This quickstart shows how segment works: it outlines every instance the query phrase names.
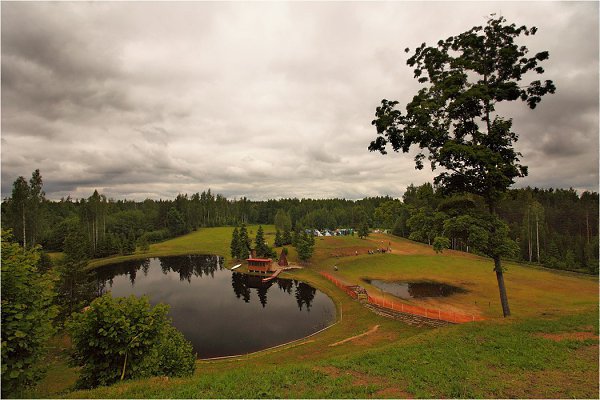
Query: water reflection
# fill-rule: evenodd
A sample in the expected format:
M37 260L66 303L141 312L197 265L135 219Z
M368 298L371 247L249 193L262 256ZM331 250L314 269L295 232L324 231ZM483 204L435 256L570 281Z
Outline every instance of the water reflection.
M223 261L222 257L211 255L186 255L182 256L158 257L161 270L165 275L171 272L178 273L180 281L191 282L192 277L214 276L215 271L223 269ZM96 275L100 285L101 294L105 292L107 286L112 288L115 276L127 276L132 286L134 287L138 272L140 269L147 278L150 267L150 259L126 261L104 267L97 270Z
M186 255L188 256L165 257L159 257L162 272L166 274L170 271L178 273L181 281L191 282L192 277L202 277L203 275L213 277L216 270L222 270L222 258L217 256L209 255Z
M374 286L383 291L391 294L397 297L405 299L411 299L435 297L446 297L455 294L467 292L462 288L443 283L429 282L400 282L364 279L364 281Z
M263 308L267 305L268 301L267 293L270 287L277 283L278 288L284 293L291 295L293 290L294 294L299 310L302 310L304 306L309 312L316 293L316 289L305 283L299 281L279 278L268 282L262 282L263 276L257 276L239 273L233 273L231 280L233 290L237 298L242 300L247 303L251 300L251 289L255 289L258 298Z
M214 357L256 351L303 337L327 326L335 321L335 306L329 297L303 282L279 278L266 283L261 282L264 277L231 272L223 267L223 259L215 256L195 255L191 256L164 257L124 262L100 268L95 271L101 294L109 290L114 297L147 295L152 304L165 303L170 305L169 313L175 326L190 340L200 357Z

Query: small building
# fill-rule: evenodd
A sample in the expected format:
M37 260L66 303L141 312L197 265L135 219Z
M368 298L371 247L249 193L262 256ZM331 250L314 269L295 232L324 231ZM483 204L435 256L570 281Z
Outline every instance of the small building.
M283 248L279 259L278 265L281 267L287 267L288 265L288 263L285 251L284 252Z
M250 258L246 260L248 263L248 271L252 272L267 273L271 271L272 259L268 258L269 259L255 258Z

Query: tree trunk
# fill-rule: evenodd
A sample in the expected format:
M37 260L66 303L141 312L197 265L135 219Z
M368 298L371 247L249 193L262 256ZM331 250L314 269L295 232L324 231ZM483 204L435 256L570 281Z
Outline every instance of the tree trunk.
M590 242L590 236L589 219L589 213L587 209L586 210L586 232L587 244L591 243Z
M540 260L540 256L539 237L539 223L537 213L536 215L536 239L537 245L536 243L537 257L537 261L539 264Z
M530 211L528 207L527 221L528 237L528 245L529 261L531 264L532 260L532 247L531 232L530 215Z
M497 280L500 294L500 299L503 311L503 316L506 317L510 316L510 311L503 275L500 256L495 256L494 259L495 268L494 269L496 273Z
M23 205L22 212L23 238L23 248L25 249L27 248L26 243L26 223L25 212L25 208Z

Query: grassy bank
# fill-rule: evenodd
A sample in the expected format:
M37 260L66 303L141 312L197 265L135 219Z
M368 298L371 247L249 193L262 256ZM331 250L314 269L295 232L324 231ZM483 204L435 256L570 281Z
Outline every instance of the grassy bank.
M94 268L105 265L118 262L149 257L155 257L190 254L216 254L225 257L226 261L230 261L230 245L233 227L216 227L214 228L205 228L194 231L185 235L162 242L150 245L149 250L144 252L137 250L134 254L122 256L113 256L94 260L89 264L89 268ZM265 225L263 228L265 232L265 239L272 245L274 241L275 229L273 225ZM253 238L259 225L251 225L246 228Z
M216 361L198 361L196 375L183 379L155 378L128 382L94 390L74 392L69 388L77 372L65 366L65 351L57 351L49 361L49 376L28 396L33 397L120 398L189 397L252 398L275 397L499 397L598 397L598 282L594 279L568 275L510 264L506 276L513 317L503 320L497 298L497 289L491 261L463 253L449 251L437 256L428 246L384 235L372 235L367 241L353 237L317 239L315 253L310 265L301 270L286 272L284 276L307 281L330 296L338 306L338 323L322 333L286 346L232 359ZM375 290L361 280L366 277L393 280L431 280L465 287L469 292L444 299L412 301L416 304L442 307L478 313L487 317L486 321L435 329L414 327L376 315L349 297L320 275L320 271L336 272L339 278ZM212 228L200 230L172 240L152 245L147 253L94 261L92 268L124 259L194 253L228 254L232 228ZM391 245L393 253L369 255L368 250ZM331 345L366 332L371 333L335 346ZM273 227L266 227L267 241L272 242ZM50 377L66 376L63 380ZM295 262L293 251L289 257Z
M351 345L354 350L338 356L329 354L306 360L298 359L299 347L288 349L287 361L267 362L272 353L255 359L213 363L199 362L197 374L192 378L167 380L159 378L130 382L93 390L70 393L68 397L99 398L147 398L162 397L185 398L207 397L230 398L274 398L307 397L325 398L406 397L476 397L499 398L524 397L553 398L596 398L598 394L598 321L596 312L590 312L571 316L549 319L517 320L501 323L484 322L428 331L382 343L372 342L368 336ZM319 338L324 347L330 340ZM281 353L275 359L281 360Z

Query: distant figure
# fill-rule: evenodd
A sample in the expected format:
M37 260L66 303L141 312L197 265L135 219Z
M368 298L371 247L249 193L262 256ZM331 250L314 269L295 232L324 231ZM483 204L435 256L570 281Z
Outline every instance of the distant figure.
M338 267L336 266L334 266L334 271L338 271Z
M357 256L358 255L358 251L355 251L355 255Z

